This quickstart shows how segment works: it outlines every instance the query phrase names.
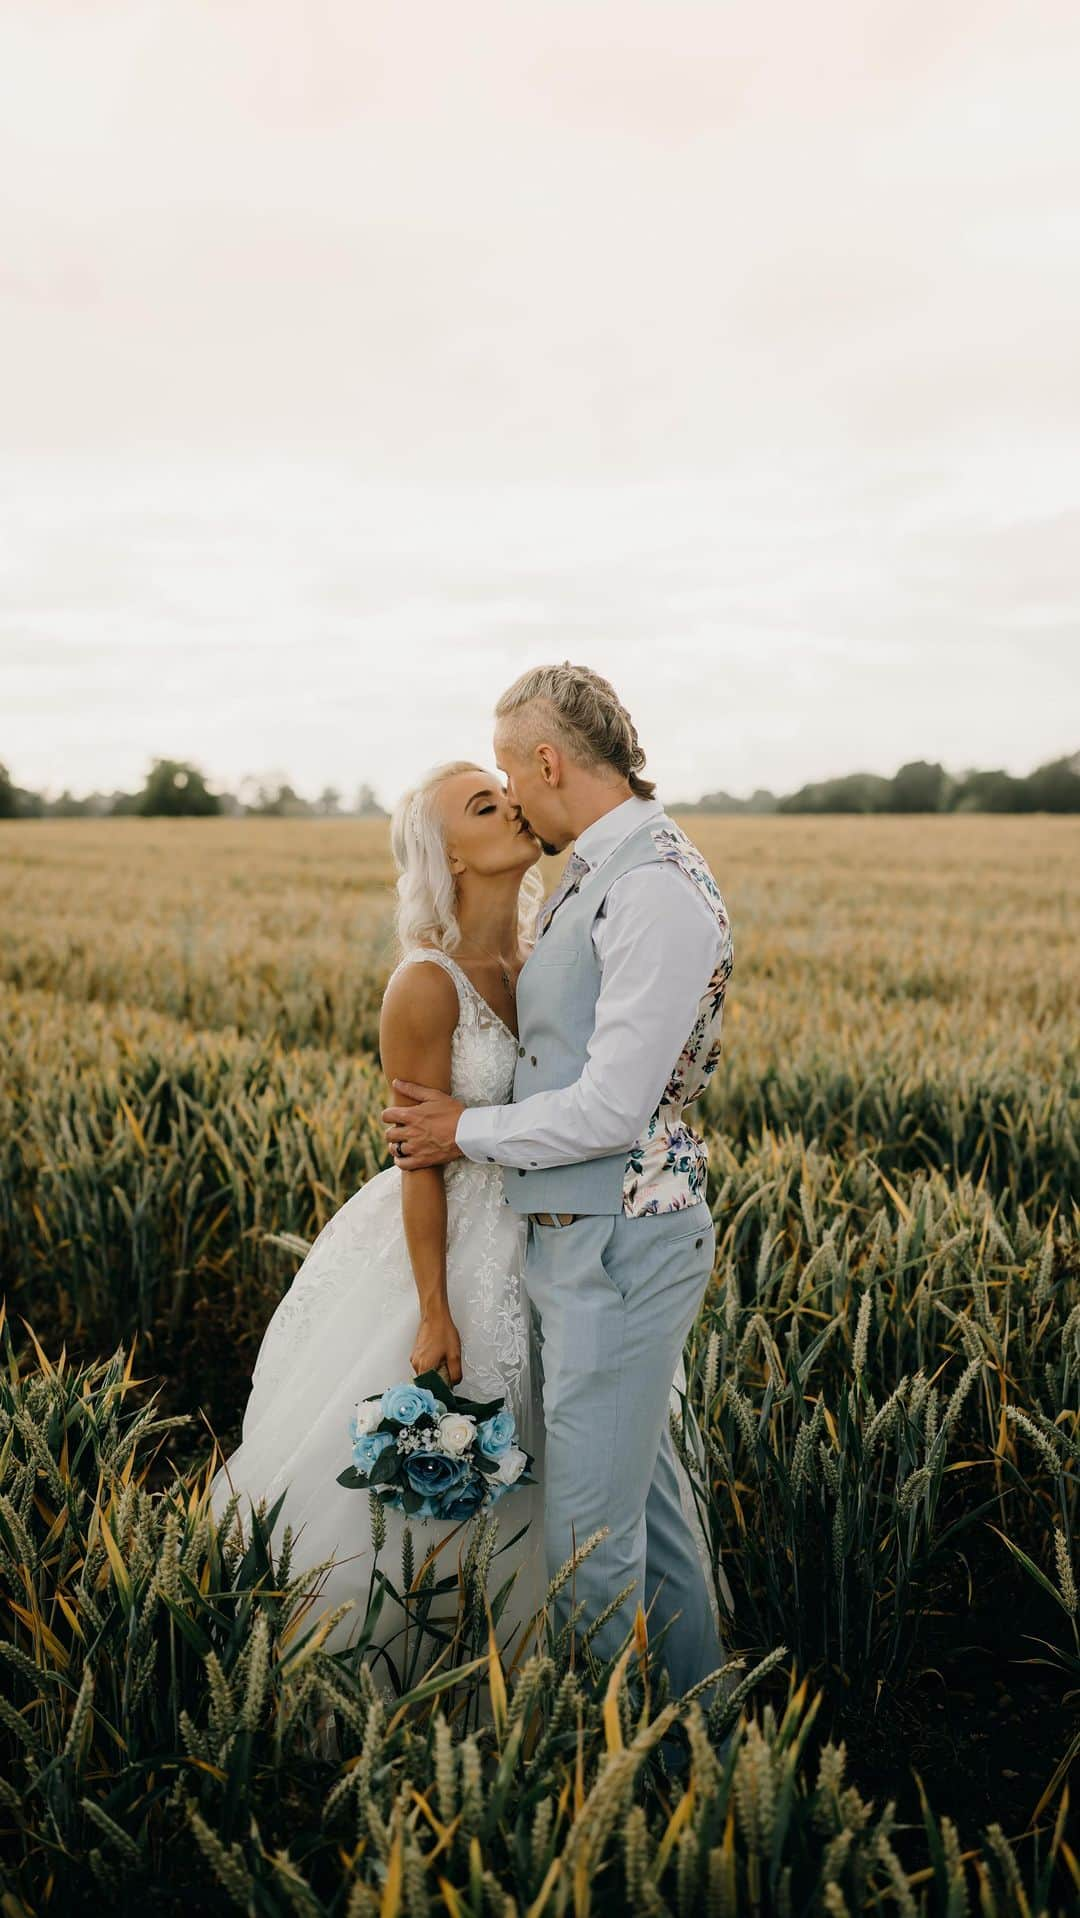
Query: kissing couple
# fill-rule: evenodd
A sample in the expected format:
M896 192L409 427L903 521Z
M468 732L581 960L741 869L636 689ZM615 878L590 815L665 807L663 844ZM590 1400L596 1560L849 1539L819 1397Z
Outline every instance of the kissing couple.
M335 1560L320 1595L328 1607L355 1600L323 1642L331 1652L352 1642L363 1625L374 1560L356 1494L336 1482L349 1454L349 1423L363 1400L412 1375L435 1371L472 1400L504 1399L508 1419L489 1421L490 1456L505 1487L493 1577L514 1580L499 1623L516 1634L531 1625L561 1567L603 1527L604 1535L575 1567L572 1594L581 1630L601 1662L622 1650L640 1602L677 1698L725 1664L717 1589L732 1603L724 1574L713 1561L686 1470L672 1444L668 1414L683 1415L684 1347L713 1270L716 1234L706 1198L707 1148L685 1117L716 1069L733 943L723 899L704 858L655 797L632 720L605 678L568 662L527 671L497 701L492 770L459 760L437 767L400 799L392 818L399 958L382 998L379 1055L396 1100L382 1114L393 1162L346 1200L318 1235L262 1335L239 1443L209 1488L219 1517L233 1493L281 1504L273 1531L291 1526L295 1564ZM391 1552L409 1523L428 1550L468 1517L406 1516L385 1512ZM573 845L558 885L545 900L536 862ZM557 1630L570 1619L571 1584L564 1580L547 1601ZM386 1602L376 1621L375 1646L401 1628L401 1609ZM531 1453L533 1476L514 1485Z

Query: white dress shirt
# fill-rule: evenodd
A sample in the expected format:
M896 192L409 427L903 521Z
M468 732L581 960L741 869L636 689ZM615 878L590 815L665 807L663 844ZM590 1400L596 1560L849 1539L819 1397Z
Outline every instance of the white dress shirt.
M455 1140L466 1158L516 1168L571 1164L630 1148L650 1120L698 1015L699 1003L720 957L722 930L694 883L670 861L633 868L614 881L592 926L592 943L602 972L594 1028L581 1077L567 1087L540 1092L508 1105L468 1107L459 1118ZM661 802L632 796L591 824L577 839L575 850L594 872L643 822L664 812Z

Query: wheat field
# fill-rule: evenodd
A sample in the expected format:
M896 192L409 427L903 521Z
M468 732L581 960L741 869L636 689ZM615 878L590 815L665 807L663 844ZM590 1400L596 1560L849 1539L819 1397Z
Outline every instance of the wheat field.
M381 821L115 820L0 825L0 1257L5 1365L0 1394L0 1876L6 1913L136 1908L152 1894L164 1909L484 1914L1074 1911L1080 1890L1068 1810L1077 1750L1080 1431L1080 1021L1080 823L1042 817L746 818L685 816L728 901L736 944L721 1063L705 1101L718 1263L688 1350L688 1387L707 1448L693 1463L703 1512L732 1589L740 1684L711 1716L639 1685L634 1664L596 1670L555 1639L517 1665L483 1609L490 1539L474 1535L457 1577L461 1623L436 1677L416 1672L389 1717L363 1660L345 1667L324 1655L291 1569L210 1526L204 1499L213 1442L234 1443L258 1338L306 1243L386 1157L376 1039L379 997L392 961L388 835ZM687 1730L690 1771L669 1778L656 1747L672 1717ZM386 1567L422 1618L434 1571ZM312 1756L312 1724L332 1714L340 1755ZM716 1736L732 1724L731 1757L717 1760Z

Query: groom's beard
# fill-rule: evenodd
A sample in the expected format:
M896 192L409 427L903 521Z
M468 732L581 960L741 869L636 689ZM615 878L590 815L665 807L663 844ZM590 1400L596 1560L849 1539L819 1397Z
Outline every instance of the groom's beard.
M521 825L536 838L544 854L548 856L555 856L563 849L546 841L537 833L528 820L521 816Z

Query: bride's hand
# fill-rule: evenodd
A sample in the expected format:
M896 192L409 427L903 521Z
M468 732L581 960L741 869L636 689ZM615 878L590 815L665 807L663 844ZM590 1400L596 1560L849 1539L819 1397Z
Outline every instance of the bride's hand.
M461 1346L458 1331L448 1311L437 1315L422 1317L410 1359L415 1374L442 1368L451 1386L455 1386L462 1378Z

